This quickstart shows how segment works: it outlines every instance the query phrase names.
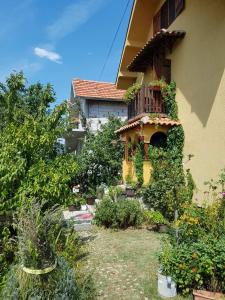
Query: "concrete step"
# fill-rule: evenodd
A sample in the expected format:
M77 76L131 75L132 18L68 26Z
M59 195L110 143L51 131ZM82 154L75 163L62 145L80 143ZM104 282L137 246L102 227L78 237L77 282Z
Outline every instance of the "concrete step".
M80 224L76 224L74 225L74 229L77 231L90 231L92 227L91 223L84 223Z
M87 224L85 223L90 224L92 223L92 219L74 219L74 224Z

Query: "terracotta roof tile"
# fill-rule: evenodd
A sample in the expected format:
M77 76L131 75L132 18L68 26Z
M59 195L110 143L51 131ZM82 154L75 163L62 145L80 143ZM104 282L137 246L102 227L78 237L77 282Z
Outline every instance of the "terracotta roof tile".
M181 125L180 121L171 120L171 119L164 117L151 119L149 118L144 120L145 117L137 121L135 121L120 128L116 131L116 133L120 133L127 130L135 127L140 125L141 124L148 124L166 126L174 126Z
M92 81L88 80L74 79L72 82L76 97L77 96L89 98L106 99L111 99L115 100L120 101L122 100L125 92L125 90L121 90L117 89L116 88L115 84L111 83L103 82Z

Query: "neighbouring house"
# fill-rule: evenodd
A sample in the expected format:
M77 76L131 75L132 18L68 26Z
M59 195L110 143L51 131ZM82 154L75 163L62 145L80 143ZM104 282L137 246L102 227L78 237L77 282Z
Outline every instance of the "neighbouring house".
M150 165L147 155L148 144L153 144L159 139L166 139L166 133L171 126L178 126L179 122L168 118L165 109L160 89L158 86L149 87L150 82L164 78L166 82L175 81L177 89L176 94L176 101L178 105L179 119L183 127L185 135L184 156L191 154L195 156L184 166L190 169L200 194L205 190L204 182L217 177L221 169L225 167L225 21L225 0L134 0L133 8L131 14L116 81L117 89L127 89L135 83L143 84L141 90L137 92L134 100L128 106L128 124L118 130L125 144L125 158L123 164L123 173L124 181L130 173L135 180L135 173L132 159L129 159L130 151L129 144L136 144L141 137L144 141L146 157L144 163L144 182L148 183L150 176ZM151 113L157 113L157 118L151 118Z
M66 151L78 153L82 146L86 131L88 129L95 134L100 128L101 124L105 124L108 120L109 116L115 116L121 118L124 122L127 118L127 107L123 100L124 90L120 90L116 88L115 84L111 83L77 79L73 79L71 87L71 93L69 103L71 115L70 118L72 126L73 126L72 133L66 137Z

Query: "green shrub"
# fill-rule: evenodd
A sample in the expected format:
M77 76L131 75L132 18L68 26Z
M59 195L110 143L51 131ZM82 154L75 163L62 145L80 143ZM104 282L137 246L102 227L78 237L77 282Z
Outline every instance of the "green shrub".
M18 219L17 227L18 231L18 240L20 259L21 264L29 268L38 269L42 269L54 264L55 260L55 244L58 234L60 230L59 225L57 229L57 224L60 219L58 211L53 208L53 209L42 212L44 204L42 205L33 200L25 207L21 208Z
M166 224L164 225L168 224L168 222L164 216L158 211L153 211L149 210L144 212L146 221L149 225L157 225Z
M97 207L95 217L95 221L98 226L103 226L107 228L126 228L130 226L140 226L143 221L143 212L141 208L140 203L136 200L127 200L125 199L114 202L110 197L105 197Z
M116 203L117 205L117 215L116 213L117 223L119 228L126 228L132 226L139 226L142 224L143 220L143 213L141 209L140 204L137 200L121 200Z
M118 224L117 223L116 212L117 214L117 207L116 202L113 202L110 197L105 197L100 203L97 207L95 217L95 221L98 226L103 226L107 228L112 227L112 228L116 228Z
M78 158L79 171L75 179L76 183L80 184L80 188L81 192L85 192L90 189L96 190L96 188L102 184L106 184L108 186L117 184L121 177L122 162L124 153L124 148L122 144L119 139L119 135L114 132L121 127L124 123L118 118L110 117L108 122L106 124L102 124L100 130L95 134L88 131L85 140L82 150Z
M217 201L210 205L203 207L199 207L193 203L186 205L182 208L183 212L176 222L174 227L177 228L179 233L178 236L178 242L180 243L182 242L189 243L197 241L204 235L211 233L216 237L220 237L224 232L223 221L223 216L221 212L223 205L222 201Z
M0 292L4 285L6 278L6 273L7 273L10 266L16 260L16 256L15 254L17 250L17 242L13 237L11 232L10 231L9 227L5 226L0 233Z
M4 299L74 299L78 299L78 289L74 271L69 266L64 259L56 254L56 244L59 237L61 223L58 225L60 219L58 213L58 211L53 208L47 211L43 211L44 204L41 205L34 200L31 200L22 207L18 215L18 221L16 225L18 236L18 254L19 259L17 264L13 266L6 279L2 294ZM31 270L42 270L56 265L54 269L46 274L39 275L29 274L22 268L25 267Z
M20 265L16 265L12 267L8 274L7 281L2 293L2 299L10 300L11 299L38 299L42 300L49 299L57 300L64 299L69 300L71 299L76 300L80 299L79 296L79 291L76 283L76 279L73 271L68 265L66 261L62 258L58 257L57 260L57 265L56 269L49 273L44 275L33 275L25 273L22 269Z
M191 193L189 185L186 177L183 170L180 157L169 151L165 151L164 149L154 147L150 147L149 154L153 169L153 171L150 183L142 192L143 199L147 205L151 208L155 210L159 210L164 216L170 220L174 220L175 210L180 210L183 205L191 201ZM188 171L188 179L190 175Z
M56 252L58 256L63 257L68 264L69 267L73 269L79 294L79 298L77 299L84 300L95 300L95 288L92 277L91 275L87 275L83 267L83 259L87 254L87 249L85 244L72 226L71 228L62 228L61 233L58 239L56 246Z
M176 283L179 290L184 294L190 293L192 289L203 289L225 292L225 280L224 282L225 274L225 236L222 236L219 240L210 235L194 243L182 243L177 245L165 244L162 252L159 258L163 273L172 276Z

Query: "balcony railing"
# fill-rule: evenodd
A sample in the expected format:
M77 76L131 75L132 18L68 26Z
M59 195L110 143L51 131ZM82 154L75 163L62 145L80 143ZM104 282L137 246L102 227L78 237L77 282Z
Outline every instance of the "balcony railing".
M153 113L164 114L166 113L165 108L162 97L161 88L157 86L151 87L145 86L144 85L136 95L134 100L128 104L128 119L130 119L142 114L147 113Z

